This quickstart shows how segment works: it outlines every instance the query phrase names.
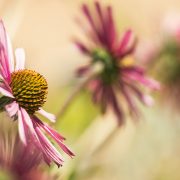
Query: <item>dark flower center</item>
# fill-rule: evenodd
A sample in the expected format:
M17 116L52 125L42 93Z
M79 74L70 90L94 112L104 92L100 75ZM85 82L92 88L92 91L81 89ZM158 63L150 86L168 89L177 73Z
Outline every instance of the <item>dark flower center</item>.
M47 92L48 86L46 80L43 76L38 73L34 71L25 69L26 70L20 70L12 73L11 76L11 80L12 78L10 85L11 88L16 101L22 107L27 110L28 113L32 114L36 111L39 110L40 106L41 108L45 102L47 96Z
M99 62L103 64L103 70L100 74L101 79L102 79L105 84L110 84L118 79L118 74L119 76L120 69L115 58L105 50L103 49L97 49L93 51L92 55L93 59L93 63Z

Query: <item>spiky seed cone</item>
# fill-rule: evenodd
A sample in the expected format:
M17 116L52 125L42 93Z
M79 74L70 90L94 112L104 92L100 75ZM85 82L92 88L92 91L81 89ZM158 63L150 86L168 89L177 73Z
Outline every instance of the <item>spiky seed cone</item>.
M34 71L25 69L26 70L21 70L13 72L11 76L12 82L11 80L10 86L12 89L13 94L15 98L15 99L20 106L26 109L28 113L32 114L36 111L40 109L39 108L43 106L47 97L47 93L48 87L46 79L41 75L38 73Z

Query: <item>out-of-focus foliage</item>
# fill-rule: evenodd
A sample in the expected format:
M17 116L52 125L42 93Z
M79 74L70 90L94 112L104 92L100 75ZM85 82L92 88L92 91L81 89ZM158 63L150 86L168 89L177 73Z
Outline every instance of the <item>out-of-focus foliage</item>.
M70 105L66 110L64 113L57 121L54 125L56 129L62 132L62 134L65 134L67 138L68 139L72 141L76 140L91 123L98 113L98 107L93 104L90 98L92 98L91 97L87 91L81 91L74 99ZM47 105L48 109L52 109L53 112L58 112L66 99L73 89L73 87L66 87L63 89L61 88L58 92L54 93L53 92L54 96L51 99L49 104ZM59 94L59 96L56 95Z
M0 179L3 180L11 180L12 177L10 176L9 172L6 172L2 170L0 170Z

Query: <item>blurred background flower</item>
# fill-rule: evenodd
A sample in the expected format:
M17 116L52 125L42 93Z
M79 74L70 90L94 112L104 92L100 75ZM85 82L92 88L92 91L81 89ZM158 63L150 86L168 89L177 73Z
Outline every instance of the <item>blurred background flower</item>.
M177 112L179 106L180 98L179 100L180 94L180 38L180 14L173 12L167 12L162 19L160 23L158 32L159 38L152 38L151 40L142 42L142 40L135 53L138 60L144 64L145 68L159 80L162 84L162 88L163 94L160 93L161 101L166 105L170 106L172 110Z
M83 25L89 27L83 32L87 38L89 42L86 43L76 39L75 43L81 52L89 58L90 58L90 62L85 66L80 67L78 70L78 76L89 76L88 72L92 70L97 64L101 67L87 83L92 94L93 102L101 107L101 112L105 113L111 108L115 115L117 119L118 125L122 125L125 121L127 112L132 116L132 118L137 119L139 116L139 111L137 105L135 102L135 97L141 102L146 105L149 106L153 104L153 100L150 96L145 94L139 87L142 86L150 89L151 90L160 90L160 84L156 81L147 77L144 70L136 61L133 54L136 47L136 38L131 30L129 29L122 33L117 32L116 22L114 19L112 6L106 6L98 2L94 2L94 9L90 9L87 4L83 4L81 8L82 12L85 17L87 22L88 23ZM128 105L127 106L127 111L124 110L124 104ZM93 10L95 11L93 14ZM82 21L81 24L82 27Z
M109 113L103 117L97 117L98 111L91 102L88 92L83 91L77 97L61 118L57 122L55 126L67 139L67 144L71 146L77 156L74 160L65 164L63 168L51 167L45 167L46 171L57 175L59 179L68 179L75 180L88 179L92 180L107 179L117 180L118 179L131 180L132 178L136 180L142 179L153 180L180 180L180 175L179 171L180 161L179 157L180 147L179 143L180 131L179 116L175 113L172 115L169 111L170 105L163 109L158 104L150 109L142 107L143 117L139 124L135 125L128 119L126 125L115 134L112 133L116 127L113 114ZM36 70L44 75L49 83L49 89L48 102L45 107L54 113L58 112L65 99L73 89L77 81L74 75L74 70L82 64L87 62L71 42L71 36L75 34L83 36L74 22L74 18L78 15L80 6L83 0L69 0L65 1L57 0L50 1L46 0L18 0L14 1L10 0L0 0L0 14L4 21L13 42L14 47L24 47L27 53L27 68ZM124 1L114 0L101 0L101 2L112 5L114 8L115 17L118 21L118 29L124 30L131 26L140 39L160 41L159 28L165 14L170 11L179 12L180 2L177 0L150 0L139 0L135 1L129 0ZM5 179L6 173L0 173L0 177ZM93 0L85 0L86 3L92 4Z

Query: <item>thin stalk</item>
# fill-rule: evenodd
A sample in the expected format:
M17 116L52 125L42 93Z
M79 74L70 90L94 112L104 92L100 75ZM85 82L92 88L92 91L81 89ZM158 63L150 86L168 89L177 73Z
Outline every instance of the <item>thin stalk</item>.
M68 98L67 98L59 111L56 116L57 119L59 119L66 111L69 106L75 98L75 96L76 98L78 94L88 83L88 82L96 76L96 74L92 74L90 75L85 79L77 86L75 88Z
M89 81L93 79L102 71L103 67L101 63L97 63L93 65L92 66L91 71L81 83L77 86L76 87L70 95L65 101L58 113L56 115L57 119L58 119L64 114L71 103L82 89L87 85Z

